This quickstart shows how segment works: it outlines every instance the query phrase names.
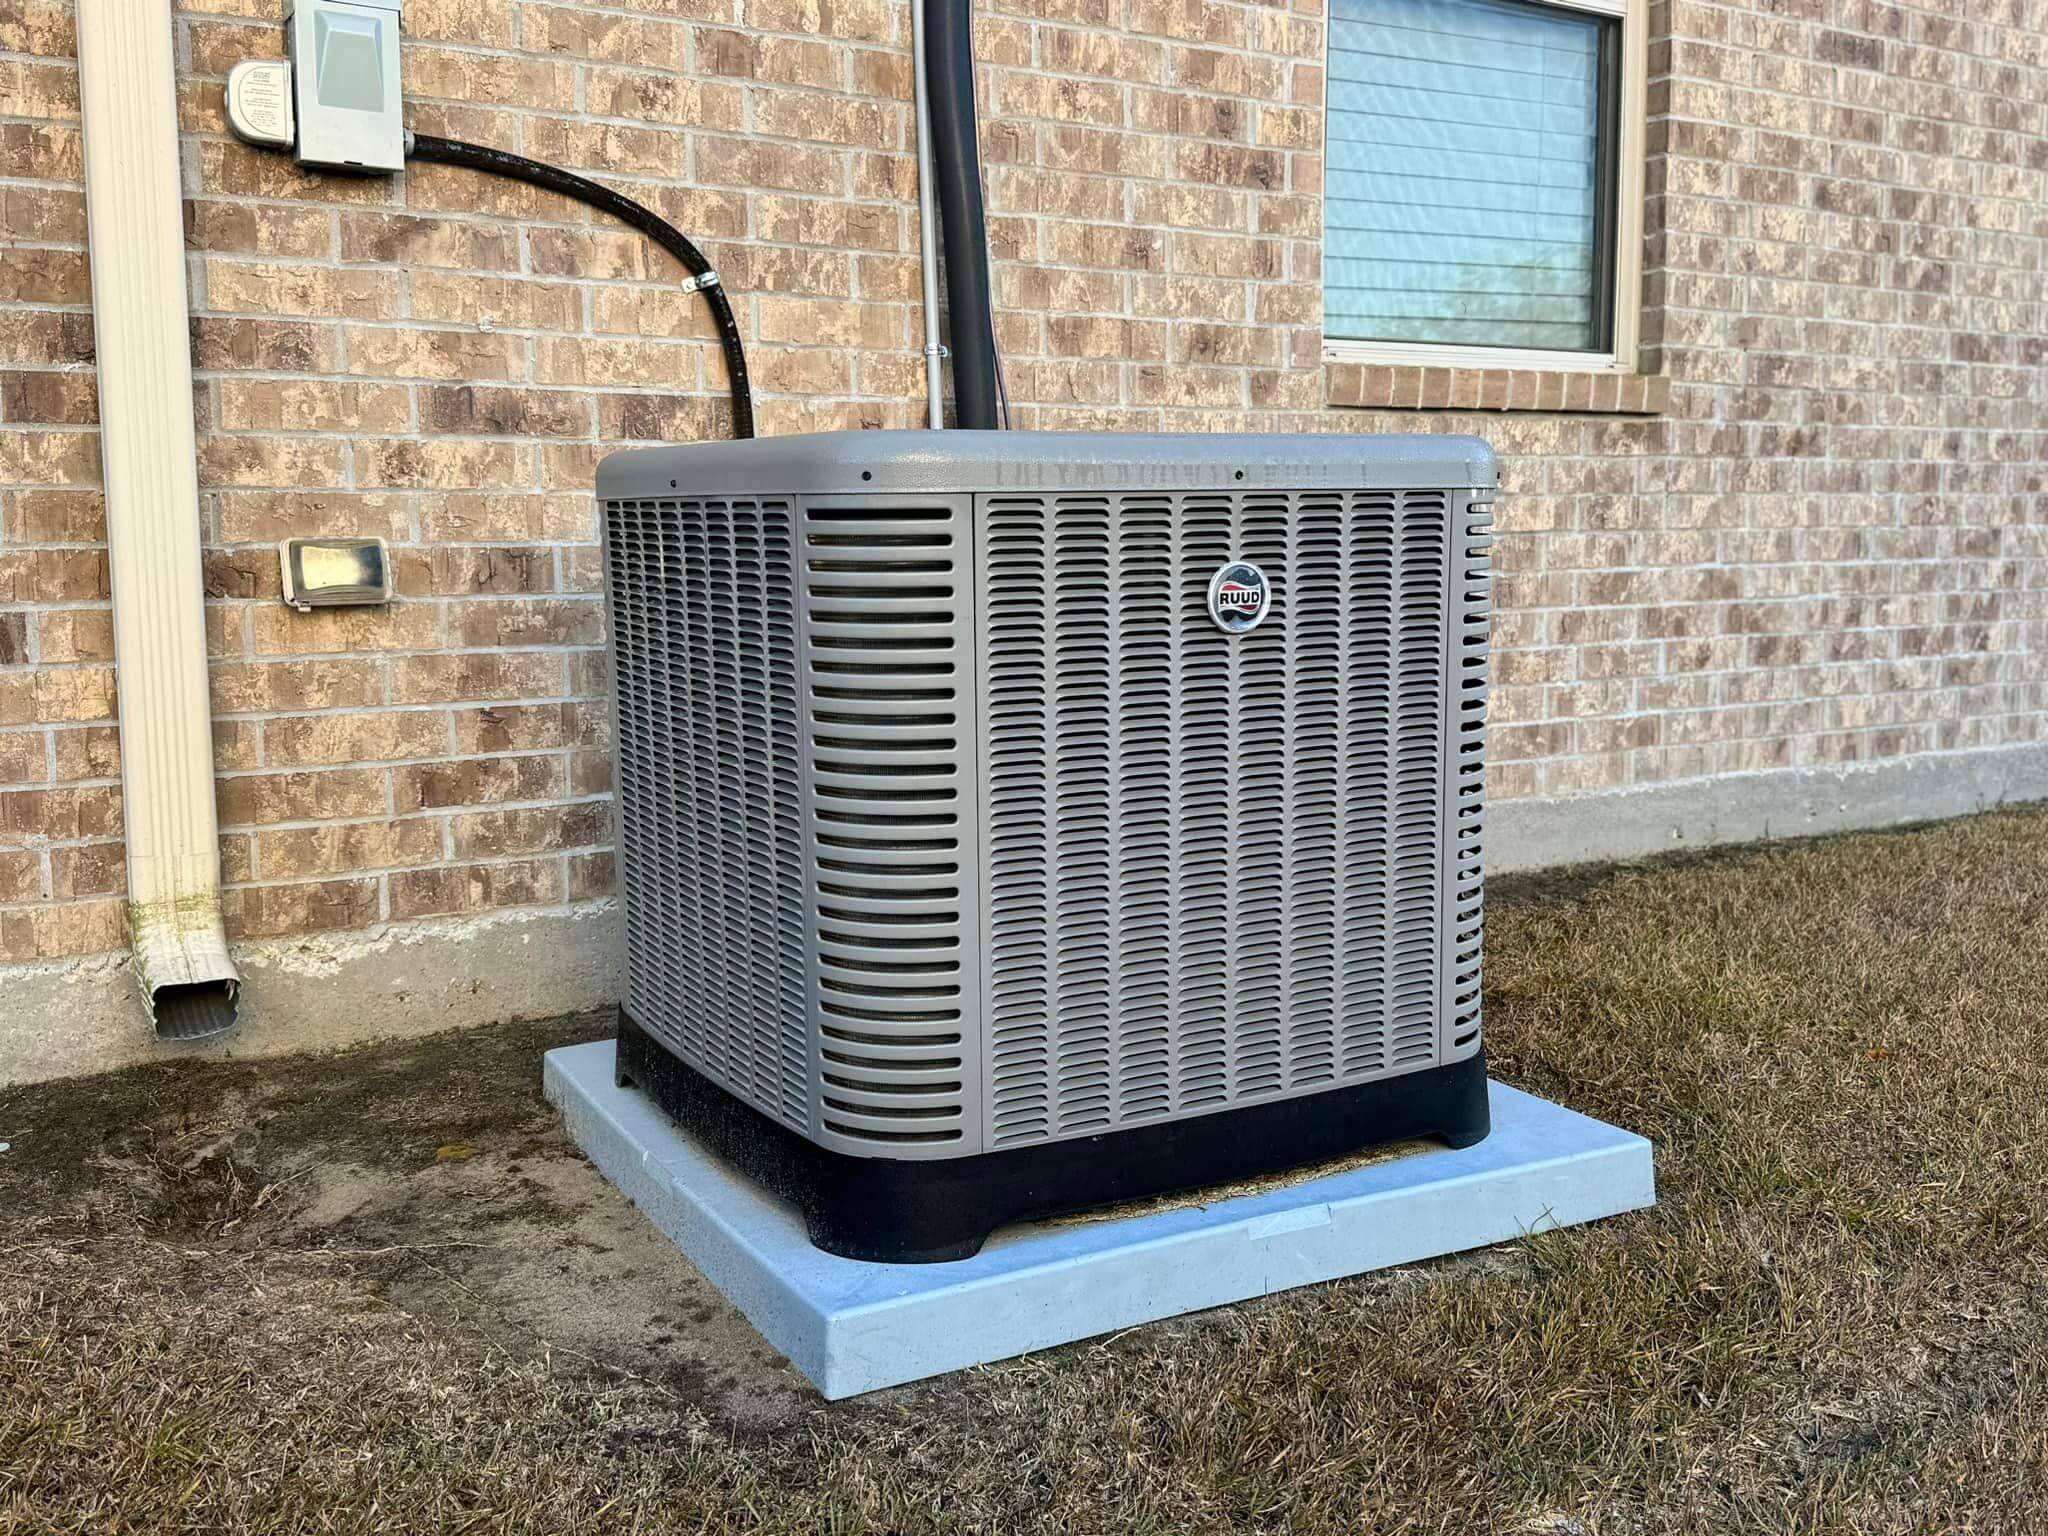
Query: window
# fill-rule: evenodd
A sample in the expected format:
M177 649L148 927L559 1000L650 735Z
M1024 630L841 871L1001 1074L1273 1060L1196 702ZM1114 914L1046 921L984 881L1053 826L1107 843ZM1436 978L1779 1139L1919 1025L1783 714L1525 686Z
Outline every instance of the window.
M1326 354L1330 360L1634 371L1640 281L1640 220L1644 66L1640 0L1330 0L1324 280Z

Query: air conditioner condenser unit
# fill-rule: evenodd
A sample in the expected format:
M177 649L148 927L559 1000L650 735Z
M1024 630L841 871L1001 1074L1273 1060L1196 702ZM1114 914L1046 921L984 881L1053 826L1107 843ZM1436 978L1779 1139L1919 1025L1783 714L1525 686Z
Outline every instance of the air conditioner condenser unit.
M1307 1165L1409 1136L1472 1144L1489 1125L1481 1029L1482 815L1494 457L1472 438L871 432L756 440L616 453L598 473L613 654L621 895L627 952L617 1069L707 1145L797 1205L818 1247L861 1258L916 1262L966 1256L999 1224Z

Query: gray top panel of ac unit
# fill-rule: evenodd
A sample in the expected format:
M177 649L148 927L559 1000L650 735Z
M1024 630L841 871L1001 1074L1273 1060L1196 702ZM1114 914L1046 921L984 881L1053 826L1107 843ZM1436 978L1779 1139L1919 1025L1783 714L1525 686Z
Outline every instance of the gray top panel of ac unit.
M1162 434L900 430L848 431L674 446L614 453L603 461L597 475L597 493L605 500L685 496L837 495L853 492L949 494L1018 491L1161 491L1336 488L1357 490L1492 489L1497 481L1494 453L1482 440L1468 436L1307 434Z

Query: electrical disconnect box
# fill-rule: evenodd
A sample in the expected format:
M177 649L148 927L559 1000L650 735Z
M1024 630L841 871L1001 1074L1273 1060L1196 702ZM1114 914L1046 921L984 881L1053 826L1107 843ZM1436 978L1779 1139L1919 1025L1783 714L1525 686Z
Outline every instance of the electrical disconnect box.
M404 165L398 0L293 0L287 15L297 121L297 159L303 164L376 172L400 172Z

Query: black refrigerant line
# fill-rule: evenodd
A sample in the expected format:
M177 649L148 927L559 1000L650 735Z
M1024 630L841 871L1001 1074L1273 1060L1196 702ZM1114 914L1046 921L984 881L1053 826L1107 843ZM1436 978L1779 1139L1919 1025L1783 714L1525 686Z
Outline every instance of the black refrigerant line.
M933 0L926 11L926 70L931 112L934 181L942 231L957 428L994 429L1000 425L998 368L994 340L990 272L977 131L972 34L972 0Z
M698 247L675 227L643 205L589 178L507 151L425 134L407 135L407 158L468 168L506 179L521 181L578 200L641 232L677 259L691 275L690 287L704 297L715 323L730 382L733 438L747 439L755 436L753 402L741 335L731 305L714 269Z

